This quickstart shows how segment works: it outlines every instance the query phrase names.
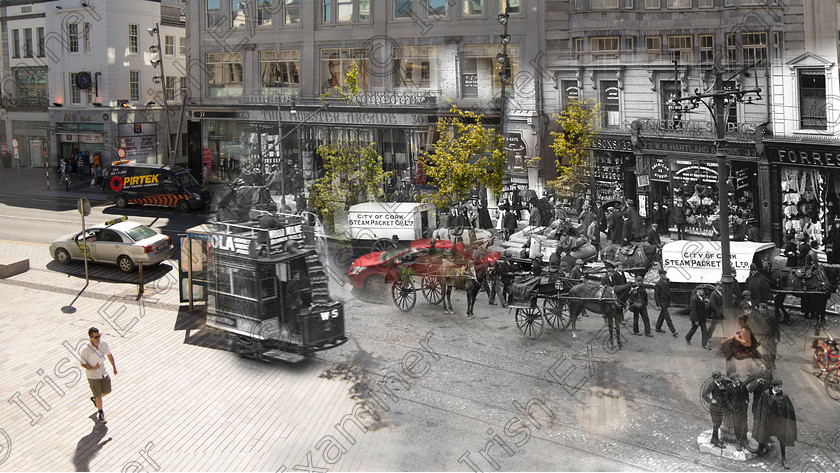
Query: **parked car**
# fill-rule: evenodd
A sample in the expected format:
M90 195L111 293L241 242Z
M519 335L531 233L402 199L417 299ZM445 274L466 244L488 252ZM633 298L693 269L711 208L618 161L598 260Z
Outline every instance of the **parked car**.
M146 266L158 264L171 257L174 248L170 238L157 232L146 225L128 221L125 216L88 228L84 231L66 235L53 241L49 250L52 257L61 264L68 264L74 260L83 260L83 254L87 253L88 260L99 263L115 264L124 272L132 272L141 261Z
M385 284L389 284L399 279L399 265L410 262L420 273L434 275L439 273L434 266L429 263L429 252L431 245L431 239L425 238L412 241L409 247L394 248L383 251L369 253L355 260L348 271L348 280L353 287L373 292L377 291ZM472 254L464 249L462 245L458 244L455 250L460 258L471 259L477 264L487 264L494 265L501 255L494 251L489 251L485 254L479 253ZM452 249L452 244L451 240L437 240L435 246L436 251L441 252Z

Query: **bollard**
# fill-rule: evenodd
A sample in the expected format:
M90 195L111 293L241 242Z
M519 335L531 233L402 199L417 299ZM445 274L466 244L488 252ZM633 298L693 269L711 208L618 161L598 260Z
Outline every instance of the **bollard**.
M144 293L143 271L143 265L142 260L139 264L138 268L139 282L138 295Z
M46 172L46 180L47 190L51 189L50 188L50 172L49 165L47 165Z

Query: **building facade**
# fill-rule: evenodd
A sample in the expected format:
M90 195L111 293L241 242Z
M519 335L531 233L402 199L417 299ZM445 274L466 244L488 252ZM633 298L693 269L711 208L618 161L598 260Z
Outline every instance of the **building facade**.
M1 13L4 51L2 96L5 112L6 146L18 155L21 166L55 166L60 159L99 152L106 162L117 158L117 149L125 149L128 158L141 162L163 162L166 158L166 117L163 111L164 97L176 112L186 95L185 78L168 74L166 92L154 78L161 75L159 66L152 62L160 59L166 69L177 70L176 64L186 63L186 43L182 11L177 2L143 1L60 0L45 2L6 2ZM146 31L158 25L160 31L160 53L151 53L148 48L158 40ZM176 135L179 115L170 111L172 136Z
M836 3L823 2L823 9L769 0L550 0L546 2L547 82L546 106L560 110L571 99L593 99L599 102L602 112L602 135L593 148L595 197L600 202L626 197L637 200L643 215L649 215L654 201L668 206L673 212L678 205L688 214L688 233L709 237L718 208L718 166L715 157L718 130L713 112L699 101L696 108L675 107L672 99L713 91L718 73L724 90L762 89L725 103L723 124L727 152L730 212L744 221L756 220L765 241L778 236L778 185L773 183L774 171L763 142L779 134L809 135L816 133L836 135L836 106L827 105L838 84L816 76L836 77L837 40ZM592 196L591 186L582 191Z
M321 167L316 151L320 145L337 142L373 143L384 158L384 169L396 171L399 180L422 183L423 172L417 158L435 142L435 125L440 117L448 116L451 104L483 113L488 125L506 128L513 149L511 159L523 162L540 154L540 84L528 59L538 56L542 43L541 0L509 0L508 32L512 39L507 49L511 62L511 78L505 88L507 120L501 120L502 101L501 66L495 57L503 51L499 38L504 30L497 17L505 8L503 0L328 0L306 1L203 0L188 3L187 15L190 19L187 36L191 55L185 71L193 104L188 109L190 166L210 164L215 178L230 178L262 157L266 169L284 163L291 174L299 171L304 179L316 179ZM348 74L356 68L361 93L348 101L324 96L348 84ZM528 183L523 167L518 177Z

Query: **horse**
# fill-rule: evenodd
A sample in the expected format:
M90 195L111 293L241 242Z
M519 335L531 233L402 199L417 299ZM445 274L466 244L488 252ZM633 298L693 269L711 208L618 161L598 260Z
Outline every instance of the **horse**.
M800 268L778 268L771 271L769 279L770 285L775 295L774 300L777 316L783 311L784 301L789 294L800 298L800 308L803 313L812 315L815 320L815 335L819 334L820 326L824 324L826 312L826 304L833 293L837 290L840 283L840 268L830 265L818 267L809 272Z
M616 244L606 244L601 251L601 261L615 264L620 263L626 268L644 268L634 271L630 271L635 275L640 275L644 276L650 269L656 261L661 259L661 255L659 246L649 244L645 242L640 243L636 243L626 246L620 246Z
M576 338L576 320L584 310L603 315L609 330L611 347L615 346L613 338L613 327L615 330L615 335L619 349L622 348L620 325L624 315L624 307L629 295L632 284L624 284L613 287L605 286L592 282L584 282L574 286L565 294L568 305L573 338Z

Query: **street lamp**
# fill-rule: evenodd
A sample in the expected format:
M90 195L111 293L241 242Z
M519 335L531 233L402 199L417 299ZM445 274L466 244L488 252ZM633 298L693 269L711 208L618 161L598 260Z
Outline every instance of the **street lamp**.
M506 125L506 82L510 79L509 64L509 58L507 52L507 46L511 41L511 37L508 33L508 25L509 19L508 8L509 10L508 0L504 0L504 11L497 16L499 22L504 28L503 34L500 37L500 42L503 46L502 53L496 55L496 59L501 68L499 75L501 83L501 124L503 139L503 146L507 148ZM510 163L507 163L510 170Z
M163 93L163 104L165 116L167 151L170 165L174 165L174 155L171 140L171 129L170 125L169 114L166 78L164 68L164 64L162 58L159 25L156 23L154 28L147 28L148 33L157 41L149 47L149 51L153 54L159 54L159 59L151 61L151 65L156 68L160 67L160 74L153 77L153 82L161 85Z
M722 272L721 281L724 287L722 298L723 307L730 310L733 306L733 289L736 282L733 272L731 262L729 234L729 213L728 178L729 174L727 158L727 142L725 137L726 121L725 111L735 102L746 103L750 104L761 99L761 88L743 89L739 84L736 89L725 90L723 74L715 67L715 80L711 91L702 93L696 88L694 94L681 98L678 93L670 101L675 110L685 113L697 108L702 104L708 109L714 120L716 131L715 152L718 168L719 207ZM678 90L680 84L674 83Z

